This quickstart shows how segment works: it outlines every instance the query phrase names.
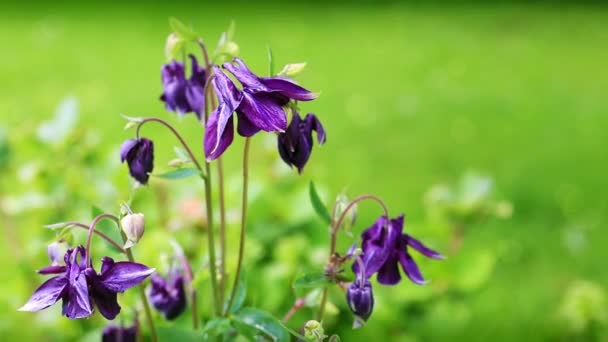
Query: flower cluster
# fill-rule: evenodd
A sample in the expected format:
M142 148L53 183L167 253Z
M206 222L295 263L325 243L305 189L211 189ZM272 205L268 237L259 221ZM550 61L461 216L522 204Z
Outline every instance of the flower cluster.
M430 258L437 259L444 259L441 254L429 248L408 234L403 233L404 221L404 214L390 220L385 216L378 218L374 224L363 232L361 248L363 252L360 263L353 263L353 270L357 276L356 281L351 284L347 292L347 301L352 311L359 319L366 321L371 315L373 308L373 297L371 285L368 280L375 274L378 282L383 285L394 285L399 283L401 279L399 264L407 277L416 284L422 285L426 283L417 265L407 249L411 248Z
M191 112L195 113L200 120L204 111L205 101L205 95L204 91L207 74L206 70L199 65L195 56L191 54L189 56L192 68L191 75L187 80L185 76L184 63L173 61L164 65L161 70L161 78L164 90L160 98L165 104L167 110L176 112L180 115Z
M184 278L177 272L171 272L166 279L157 274L152 275L151 280L151 285L149 289L148 295L153 306L159 311L160 311L167 320L173 320L183 313L186 307L186 296L184 286Z
M52 274L56 275L45 282L36 290L26 304L18 310L23 311L37 311L47 308L61 299L63 303L63 315L70 319L86 318L92 315L95 304L102 315L109 320L114 319L119 313L121 309L117 301L117 294L139 284L152 274L155 270L144 265L132 262L115 262L112 258L106 257L102 258L101 273L97 273L90 262L87 264L87 251L83 246L79 246L74 249L69 249L64 256L64 266L52 265L39 270L38 273L45 275Z
M315 99L318 95L298 85L289 79L280 77L259 77L250 70L241 59L235 58L233 63L224 63L223 68L232 74L242 85L242 89L238 89L234 83L219 66L214 66L212 83L219 100L219 105L212 113L207 123L204 145L205 154L208 160L216 159L223 153L232 142L234 134L233 113L236 113L238 120L237 130L238 134L244 137L249 137L260 131L273 132L284 132L287 128L287 116L283 108L290 100L303 101L309 101Z

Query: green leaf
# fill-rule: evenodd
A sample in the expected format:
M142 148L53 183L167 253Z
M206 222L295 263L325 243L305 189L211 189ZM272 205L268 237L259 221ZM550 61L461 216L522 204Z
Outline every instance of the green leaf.
M251 328L255 329L271 340L277 342L290 341L289 333L280 321L267 312L254 308L244 308L238 312L238 313L231 317L236 324L235 324L238 331L246 336L251 336Z
M306 274L296 279L293 284L293 289L308 289L325 287L331 283L324 274L319 272L320 273L316 273Z
M169 20L170 25L173 31L181 38L187 40L197 40L198 36L196 32L190 27L186 25L173 16Z
M195 331L191 329L175 326L162 326L156 328L159 341L198 341L203 340L204 334L200 331Z
M269 66L269 76L273 76L274 74L274 59L272 50L269 46L267 47Z
M212 337L225 336L229 331L233 329L231 322L228 318L217 318L209 320L202 329L201 331L204 335L202 340L208 340L212 338Z
M231 308L226 312L231 313L235 313L239 311L243 304L246 298L247 289L246 274L245 270L242 269L237 283L237 287L234 299ZM225 311L228 304L228 298L224 304Z
M189 177L196 175L198 175L202 177L202 173L196 168L182 168L176 170L170 171L162 174L156 175L155 176L165 179L175 180L177 179L181 179Z
M310 199L314 209L320 218L328 224L332 223L331 222L331 217L326 207L320 198L314 184L311 180L309 188Z
M176 146L174 146L174 150L178 158L185 162L190 162L191 160L191 159L188 153L183 148Z

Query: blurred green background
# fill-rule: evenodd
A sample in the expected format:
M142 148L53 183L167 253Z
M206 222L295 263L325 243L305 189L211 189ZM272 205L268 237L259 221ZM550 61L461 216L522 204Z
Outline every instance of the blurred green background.
M83 5L79 3L4 4L0 13L0 77L0 222L3 236L0 252L0 333L8 340L96 340L105 322L99 317L74 322L60 316L60 305L36 314L16 311L44 279L33 271L48 264L45 247L56 236L41 225L68 220L90 221L92 204L114 213L131 192L126 167L119 164L118 149L123 140L134 136L119 114L162 117L177 125L200 156L202 130L192 115L179 120L160 103L160 74L170 15L192 25L212 48L232 18L236 23L236 39L243 58L260 74L267 72L266 46L272 47L278 68L290 62L309 62L298 82L321 93L320 99L300 107L320 116L329 137L326 146L316 146L310 161L301 177L278 159L275 136L256 135L253 143L250 209L246 262L249 303L282 317L299 294L290 287L297 275L321 270L327 256L327 227L314 215L307 194L308 181L314 180L329 205L342 190L350 197L368 192L384 198L393 215L406 213L406 230L449 257L445 262L430 261L414 255L430 284L421 287L405 281L394 287L375 286L376 310L366 327L351 331L352 317L338 288L332 290L324 328L348 341L376 338L394 341L461 340L607 340L608 313L606 260L608 203L604 190L608 189L608 67L608 11L600 5L505 4L411 5L396 3L237 4L165 3L146 5ZM172 236L184 245L201 277L201 294L205 289L205 236L190 230L201 223L202 184L194 179L170 182L153 179L149 187L137 190L132 207L147 214L147 233L134 252L139 259L162 270L171 249L166 240ZM240 200L240 161L243 141L236 142L225 156L229 228L228 270L234 269ZM475 215L446 213L444 204L431 201L450 189L436 185L457 186L465 176L464 198L473 198ZM167 170L176 143L167 131L148 125L142 132L156 142L156 172ZM373 204L360 204L354 237L375 220L381 211ZM130 323L136 296L128 293L120 299L125 325ZM296 329L314 316L314 309L306 307L293 317L288 326ZM344 251L354 238L340 233L340 251ZM208 318L210 299L202 294L203 315ZM100 242L95 257L112 253ZM187 314L173 324L188 326ZM471 174L487 177L471 185ZM81 244L85 236L77 233L74 241Z

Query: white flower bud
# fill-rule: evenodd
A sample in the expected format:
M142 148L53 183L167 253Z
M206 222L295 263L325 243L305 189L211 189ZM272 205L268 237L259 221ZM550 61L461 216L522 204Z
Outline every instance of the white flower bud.
M125 234L127 238L124 248L126 249L131 247L139 241L143 235L145 230L145 226L144 215L140 213L136 213L132 214L128 214L121 219L121 223L122 229Z

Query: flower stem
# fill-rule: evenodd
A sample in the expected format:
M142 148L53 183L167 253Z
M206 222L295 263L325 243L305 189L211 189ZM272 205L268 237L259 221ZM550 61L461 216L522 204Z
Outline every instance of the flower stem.
M111 238L105 234L98 230L94 229L94 233L105 240L115 248L122 253L126 255L126 251L121 245L116 242ZM89 230L90 227L82 223L78 222L66 222L66 227L72 226L79 227L84 229Z
M245 239L245 231L247 212L248 184L248 171L249 151L251 138L245 138L245 143L243 157L243 183L242 198L241 221L239 244L239 248L237 266L234 278L233 286L229 300L224 312L226 316L231 307L236 294L241 271L244 251Z
M215 248L215 243L213 223L212 198L210 164L209 162L205 162L205 171L206 177L204 178L205 188L205 199L207 219L208 245L208 250L210 267L211 285L212 289L215 315L221 315L221 305L219 297L218 287L217 270Z
M140 130L143 125L148 122L156 122L161 124L170 130L175 136L188 154L191 160L199 171L203 171L203 170L200 164L183 138L175 128L165 120L155 117L148 117L139 122L136 128L136 138L139 139L140 135Z
M104 213L95 217L89 226L88 231L86 243L86 260L85 265L89 266L91 260L90 255L91 255L90 250L93 234L96 230L95 231L95 227L101 220L105 218L113 220L120 227L120 220L115 216L111 214Z
M196 290L193 284L193 280L194 276L193 273L192 268L185 255L181 254L180 253L179 257L181 261L184 268L186 279L190 285L191 307L192 315L192 319L193 329L197 330L199 326L198 317L198 312L197 295Z
M219 289L219 298L223 303L225 292L225 286L226 272L225 268L226 256L226 227L225 204L224 188L223 169L222 158L217 158L218 186L219 198L220 220L220 267L219 274L220 272Z
M365 194L357 197L348 204L336 221L336 205L332 213L330 236L330 245L329 260L331 261L332 256L336 253L337 234L342 225L344 219L349 210L350 210L359 202L367 199L376 201L382 208L386 217L390 220L388 209L385 203L377 196L369 194ZM328 295L328 287L325 287L323 291L319 308L317 315L317 321L321 321L323 317Z
M151 341L154 342L158 341L157 333L156 330L149 303L147 297L145 293L145 288L142 282L138 287L140 295L140 299L142 302L146 319L150 332ZM130 262L135 262L131 249L127 249L127 257ZM126 243L127 239L125 234L121 230L121 234L124 242Z
M298 311L305 305L305 299L303 298L297 298L293 305L290 309L285 315L282 319L282 323L287 323L293 316Z

